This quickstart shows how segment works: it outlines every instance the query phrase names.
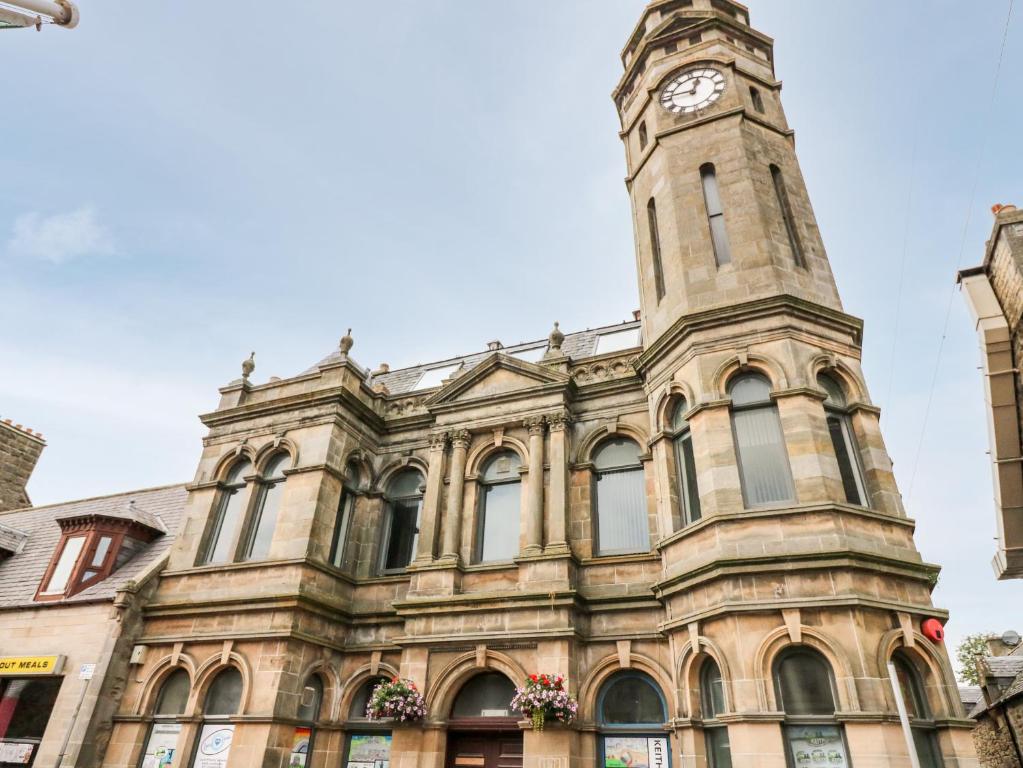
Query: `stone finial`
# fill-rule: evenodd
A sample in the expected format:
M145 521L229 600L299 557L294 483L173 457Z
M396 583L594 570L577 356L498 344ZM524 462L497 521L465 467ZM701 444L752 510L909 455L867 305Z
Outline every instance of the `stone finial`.
M242 378L247 381L255 368L254 356L255 352L253 351L248 359L242 362Z
M347 356L348 353L354 345L354 340L351 334L353 329L349 328L344 336L339 340L339 347L342 354Z
M564 333L560 331L559 322L555 321L553 329L549 335L549 352L554 353L560 352L565 338Z

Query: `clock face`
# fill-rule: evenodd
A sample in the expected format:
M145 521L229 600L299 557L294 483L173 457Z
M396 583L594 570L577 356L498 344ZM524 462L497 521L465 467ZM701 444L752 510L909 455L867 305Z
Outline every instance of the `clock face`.
M675 77L662 91L660 99L662 106L669 111L678 114L692 113L706 108L718 100L725 90L726 82L724 75L715 69L703 68L685 72Z

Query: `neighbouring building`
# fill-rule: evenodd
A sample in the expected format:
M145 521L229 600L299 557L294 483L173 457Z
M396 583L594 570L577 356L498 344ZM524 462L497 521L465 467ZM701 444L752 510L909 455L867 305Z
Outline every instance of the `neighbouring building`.
M993 638L988 641L990 655L985 655L977 659L978 678L981 682L978 699L968 714L977 724L973 735L980 764L985 768L1023 768L1023 647L1018 632L1007 632L1001 639Z
M31 504L27 491L27 485L45 445L42 435L19 424L14 424L11 419L4 419L0 424L0 512L27 507Z
M369 371L353 360L351 334L331 354L298 376L255 384L251 358L203 420L208 430L167 567L143 614L135 667L128 675L104 765L113 768L145 766L370 768L669 766L909 766L886 665L895 663L912 719L912 733L924 768L976 766L975 753L946 650L921 632L922 621L947 615L930 600L938 569L918 554L860 364L863 323L843 310L785 118L771 39L751 26L747 8L729 0L658 0L646 6L621 55L625 71L615 90L635 228L642 319L574 334L554 328L547 340L505 348L495 341L484 351L414 368ZM577 722L535 733L509 707L513 689L533 673L561 674L580 703ZM408 726L366 720L368 691L384 676L408 677L426 694L427 718Z
M975 322L980 342L985 385L997 521L998 547L993 564L1000 579L1023 578L1023 452L1021 448L1021 425L1023 421L1023 378L1020 371L1023 357L1023 213L1014 206L995 206L995 226L987 245L983 265L959 272L959 280Z
M99 765L112 729L112 718L130 674L131 653L142 624L142 609L156 585L156 575L164 563L179 522L187 493L182 485L0 513L0 766L70 766L92 768Z

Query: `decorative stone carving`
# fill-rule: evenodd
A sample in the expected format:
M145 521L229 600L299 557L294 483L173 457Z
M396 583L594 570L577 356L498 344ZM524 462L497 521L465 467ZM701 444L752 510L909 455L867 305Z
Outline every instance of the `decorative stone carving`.
M548 427L551 432L562 432L570 426L573 420L571 414L564 412L550 414L545 417Z
M241 366L242 370L242 376L243 380L247 381L255 368L254 358L255 352L250 353L250 357L244 361Z
M467 430L455 430L450 433L449 436L453 446L465 448L468 448L471 443L471 433Z
M435 433L430 436L430 450L443 450L447 447L448 437L447 433Z
M562 354L562 347L565 337L564 333L560 331L559 322L555 322L554 327L549 336L548 349L544 357L560 357Z
M523 425L528 431L530 435L543 434L545 425L545 418L542 416L537 416L533 417L530 417L524 420Z
M354 340L351 334L352 330L350 327L346 334L340 339L339 346L341 354L346 356L352 348L354 344Z

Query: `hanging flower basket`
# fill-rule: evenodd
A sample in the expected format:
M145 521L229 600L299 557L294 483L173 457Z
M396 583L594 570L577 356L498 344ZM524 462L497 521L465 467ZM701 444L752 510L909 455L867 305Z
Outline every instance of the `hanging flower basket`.
M391 719L401 722L414 722L424 719L426 712L425 698L418 690L414 682L410 680L394 677L389 681L382 682L373 689L367 707L367 717L371 720Z
M530 719L535 732L543 731L546 721L552 719L567 724L573 722L578 710L578 702L564 689L564 680L562 676L532 674L523 687L517 688L511 703L511 707Z

